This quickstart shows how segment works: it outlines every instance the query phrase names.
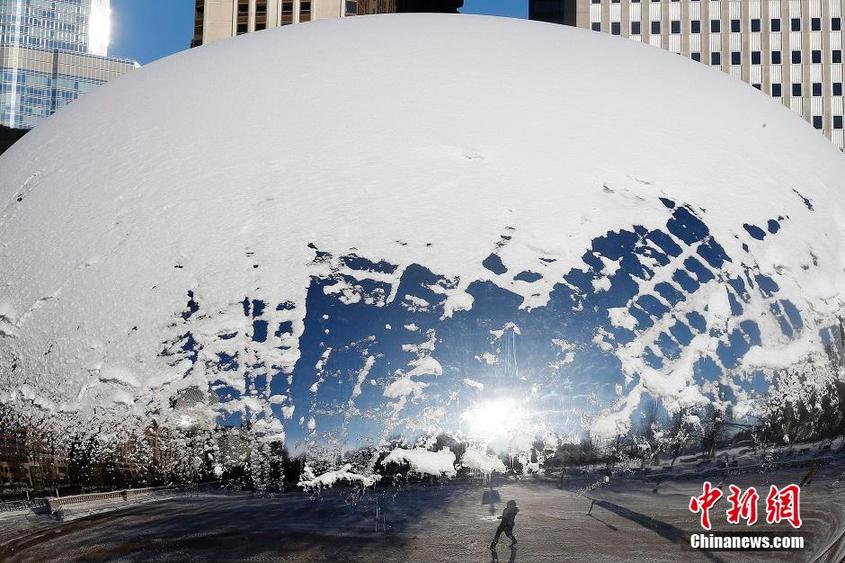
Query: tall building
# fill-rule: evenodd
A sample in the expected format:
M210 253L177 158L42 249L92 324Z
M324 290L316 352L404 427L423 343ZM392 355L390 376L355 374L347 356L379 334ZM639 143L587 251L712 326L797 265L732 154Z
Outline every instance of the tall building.
M575 15L576 11L575 7L577 0L529 0L529 19L573 26L576 25Z
M719 69L780 100L822 132L841 150L845 150L845 132L843 128L843 30L842 23L845 0L530 0L529 15L531 19L561 23L617 35L663 48Z
M195 31L192 46L197 46L218 40L268 28L323 19L344 17L361 13L396 12L396 0L196 0Z
M110 33L110 0L0 0L0 124L11 128L28 129L75 99L105 82L138 66L135 61L107 56Z
M317 20L370 14L405 12L431 12L456 13L463 4L463 0L195 0L195 27L192 47L218 40L268 28Z
M396 0L397 7L396 11L400 13L458 13L459 8L463 7L463 0Z

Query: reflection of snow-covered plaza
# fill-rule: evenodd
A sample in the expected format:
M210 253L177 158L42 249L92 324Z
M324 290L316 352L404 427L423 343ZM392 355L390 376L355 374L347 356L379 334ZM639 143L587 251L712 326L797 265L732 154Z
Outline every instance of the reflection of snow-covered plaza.
M577 491L586 483L571 482L561 491L552 480L501 481L492 496L481 484L452 481L442 485L404 487L398 490L377 488L368 495L347 503L351 489L332 489L317 499L298 493L266 498L244 495L204 494L166 499L56 524L45 516L0 520L0 559L11 561L49 560L61 557L72 559L170 560L393 561L491 561L489 543L505 501L515 498L520 508L515 529L519 548L512 552L504 541L498 546L499 561L697 561L744 560L810 560L826 551L842 522L845 503L845 486L835 483L845 468L841 462L821 468L812 485L803 489L802 504L806 549L800 553L764 552L756 559L749 553L692 551L688 544L689 532L699 532L697 518L686 509L690 496L700 494L701 480L663 481L654 493L654 481L617 480L586 493L597 501L590 511L591 501ZM729 480L736 485L761 487L800 479L802 469L793 469L763 474L745 474ZM713 510L714 530L730 530L722 510ZM754 532L789 532L789 527L756 525ZM835 561L842 554L833 549L820 561ZM483 503L491 498L499 501L495 506Z

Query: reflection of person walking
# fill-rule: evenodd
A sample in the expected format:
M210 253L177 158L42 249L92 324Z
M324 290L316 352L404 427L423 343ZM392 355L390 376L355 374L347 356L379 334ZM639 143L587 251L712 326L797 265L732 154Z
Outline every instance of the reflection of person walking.
M501 534L504 533L507 537L511 539L511 548L517 544L517 540L513 534L513 530L516 514L520 511L514 500L509 500L502 514L499 518L501 521L497 529L492 543L491 544L491 549L495 549Z
M799 486L803 486L808 485L812 482L812 480L816 473L819 468L819 462L813 462L801 482Z

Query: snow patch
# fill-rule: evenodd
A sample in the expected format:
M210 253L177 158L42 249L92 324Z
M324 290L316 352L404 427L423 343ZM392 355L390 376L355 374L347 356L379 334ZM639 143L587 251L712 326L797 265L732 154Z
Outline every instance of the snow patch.
M427 474L437 476L454 476L456 472L454 464L456 460L455 454L450 450L444 448L436 452L423 449L415 449L411 450L398 448L391 451L386 458L382 461L382 465L386 465L392 463L402 463L407 462L410 466L412 472L420 474Z

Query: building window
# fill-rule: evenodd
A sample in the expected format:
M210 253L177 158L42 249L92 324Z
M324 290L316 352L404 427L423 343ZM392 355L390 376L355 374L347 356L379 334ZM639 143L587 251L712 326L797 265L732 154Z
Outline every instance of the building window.
M800 97L802 94L802 87L801 83L793 83L792 86L792 96L796 97Z
M843 129L843 116L833 116L833 128L836 129Z
M833 63L837 64L842 63L842 50L836 49L831 52L832 58L832 63Z
M591 25L591 27L592 31L596 31L597 32L601 31L601 26L600 22L593 22Z
M711 65L716 66L722 65L721 64L721 54L718 52L715 52L711 53Z
M641 32L641 22L637 21L632 21L631 24L631 34L634 35L639 35Z
M773 83L771 86L771 93L772 97L781 97L782 95L782 85L779 83Z
M818 97L822 96L822 83L813 83L812 86L812 94L814 97Z
M751 54L751 64L756 65L762 64L761 63L761 52L759 51L752 51Z
M752 84L753 87L758 90L761 90L761 84L754 83L756 84Z
M771 54L771 64L781 64L781 51L777 50L773 50Z
M834 31L841 31L841 18L839 17L833 17L831 20L831 30Z
M612 22L611 25L611 34L614 35L621 35L621 26L620 22Z
M716 33L720 32L720 20L716 19L712 19L711 22L710 30L712 33Z
M741 52L738 52L735 51L731 52L731 65L736 66L742 65L741 64Z
M732 19L730 23L731 27L731 32L737 33L741 31L740 24L740 20L736 19Z
M816 64L820 64L822 62L821 57L822 59L821 51L819 50L813 50L811 53L811 57L812 63Z
M814 31L820 31L821 29L821 18L817 18L813 17L815 18L811 18L811 30Z
M791 21L791 30L794 31L800 31L801 29L800 18L792 18Z
M771 31L774 32L780 32L781 30L781 20L778 18L772 18L771 21Z
M791 60L792 64L801 64L801 51L799 50L793 50L791 53Z
M691 55L692 60L699 62L701 61L701 53L699 52L692 52Z
M701 29L701 24L700 20L692 20L690 24L691 28L690 29L691 33L695 34L699 34Z
M658 21L652 21L651 24L651 34L660 34L660 22Z
M823 127L823 121L822 116L813 116L812 121L813 119L813 124L814 128L818 129L822 129Z
M255 30L260 31L266 29L267 17L267 4L266 0L261 0L256 2L255 13Z
M671 33L674 34L680 34L681 30L681 22L678 20L675 20L671 21Z
M843 87L842 82L834 82L832 85L832 92L834 96L841 96L843 93Z
M751 31L754 32L760 32L761 30L761 20L759 19L752 19L751 22Z

